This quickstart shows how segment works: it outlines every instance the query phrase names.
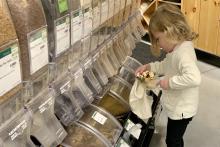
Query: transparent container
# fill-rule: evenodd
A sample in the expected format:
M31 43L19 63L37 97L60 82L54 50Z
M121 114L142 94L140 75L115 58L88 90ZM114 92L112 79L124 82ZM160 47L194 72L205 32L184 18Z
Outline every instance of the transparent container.
M119 45L121 48L124 54L124 56L127 56L132 54L130 47L127 47L125 43L125 38L124 34L123 29L118 33L118 41Z
M124 66L123 65L120 69L118 76L125 80L126 81L130 84L133 85L135 81L135 75L134 70L133 70L128 67Z
M53 62L50 62L49 65L49 81L51 82L55 80L60 76L64 75L68 73L69 65L69 58L72 58L68 56L70 55L68 53L71 51L68 51L66 52L61 56L60 56L55 59L57 61Z
M81 0L69 0L70 2L70 11L72 12L80 9L81 7Z
M107 56L106 46L103 46L100 50L100 56L99 60L101 64L101 65L104 69L106 73L108 76L109 77L111 77L117 74L117 70L116 72L113 66L109 60Z
M41 0L44 8L45 13L48 26L48 38L49 44L50 58L50 62L52 62L59 56L64 52L70 48L70 14L69 16L70 8L70 4L69 0L62 0L64 1L56 0L52 0L54 1L48 0Z
M88 86L93 92L94 93L93 97L94 96L101 92L102 91L102 87L99 82L96 78L92 70L92 61L91 57L89 58L88 58L83 61L82 61L81 65L83 69L83 75L85 82Z
M121 26L123 22L123 18L125 9L126 0L120 0L120 7L119 16L119 20L118 25Z
M86 38L84 37L89 36L92 30L93 20L93 16L92 18L93 14L91 1L89 4L83 5L82 9L83 15L83 36L81 37Z
M108 43L107 41L106 48L107 48L106 51L107 57L110 62L112 65L116 73L118 73L118 71L121 65L120 64L120 63L115 55L114 51L113 50L113 43L110 39Z
M109 147L112 145L108 144L108 142L109 141L105 140L104 136L102 136L102 134L95 132L89 128L79 123L75 122L74 124L67 128L68 136L66 137L61 145L61 147L73 147L71 146L78 147L82 147L90 145L88 146L90 147Z
M126 57L124 51L123 53L123 49L120 47L118 39L118 35L117 35L113 37L113 49L115 54L117 58L121 65L123 63Z
M78 120L83 114L83 112L80 106L74 96L72 92L71 85L71 80L69 75L63 75L65 76L61 77L56 81L52 85L56 92L55 104L54 108L56 116L57 116L62 123L63 125L67 126L71 125L74 121Z
M93 27L92 25L93 29L91 30L95 30L100 26L101 20L101 0L92 0L92 7L93 21Z
M91 38L91 43L90 52L92 53L96 51L98 47L99 41L99 32L100 34L99 29L96 29L92 31Z
M29 1L25 0L18 0L15 4L14 0L7 0L8 8L9 8L12 20L13 20L16 31L16 33L19 39L20 53L21 60L22 66L22 72L23 80L27 81L28 79L29 81L32 76L37 76L41 75L41 72L48 63L48 52L47 29L47 25L41 1L37 0L33 0ZM4 27L10 26L8 25L4 25Z
M96 132L98 131L99 132L105 136L106 138L112 146L115 144L119 137L122 131L122 127L118 121L110 114L101 108L92 104L84 109L84 113L85 112L81 119L77 122L79 122L82 124L83 124Z
M53 90L49 89L45 89L45 90L41 92L38 96L33 99L27 104L26 103L26 107L33 117L33 121L31 125L31 135L37 139L43 146L56 146L61 143L67 134L63 127L58 120L54 114L54 108L55 94Z
M132 53L132 51L136 46L134 38L131 33L133 33L130 31L132 31L130 27L129 23L126 23L125 28L124 26L124 31L125 41L124 39L125 44L127 47L127 48L131 50L130 53Z
M71 13L70 11L71 19L71 45L69 55L69 66L71 67L74 63L74 62L79 60L82 54L81 45L81 40L83 33L82 35L83 27L83 15L81 7L81 1L79 0L70 0L70 7Z
M10 94L6 95L8 96L1 99L0 100L0 127L1 125L2 124L9 119L17 112L21 109L23 108L24 102L22 94L22 85L18 85L20 86L16 88L18 89L13 89L10 93Z
M26 81L23 81L23 95L24 103L27 103L28 102L36 96L44 89L48 87L49 82L50 78L49 67L48 64L45 69L42 69L46 71L40 71L42 72L41 75L34 77L33 76L30 80Z
M123 99L119 98L110 91L108 91L100 100L97 104L97 106L99 106L103 108L108 111L108 112L114 116L118 117L123 115L130 111L130 107L128 103Z
M135 18L136 18L137 25L137 29L138 31L142 38L147 32L142 23L141 22L142 18L143 18L140 12L138 12Z
M128 56L127 56L123 64L123 65L128 67L134 71L136 71L137 68L143 65L143 63L142 65L139 61L132 57Z
M141 34L138 32L136 18L135 20L135 16L134 15L131 19L131 21L129 21L129 23L133 37L134 37L136 42L140 42L141 40Z
M95 76L101 85L102 86L106 85L108 82L108 78L107 74L106 74L104 69L102 67L99 61L98 61L100 56L99 52L96 52L94 56L93 57L92 56L93 60L92 70Z
M0 3L1 16L0 21L1 22L0 29L0 46L2 46L16 39L17 39L17 37L13 22L12 18L11 18L9 9L8 8L6 0L2 0ZM2 48L0 48L0 51L2 51Z
M112 93L118 97L119 98L127 102L129 106L129 97L132 85L130 84L126 81L118 76L117 76L113 78L111 87L110 88L111 93Z
M90 53L91 41L91 35L90 34L81 39L82 46L81 47L82 50L81 59L79 60L83 60L88 57L89 53Z
M72 78L71 85L73 89L71 89L74 90L74 88L75 87L81 91L83 95L83 98L87 99L84 101L85 100L80 98L82 97L78 97L76 92L75 95L74 93L74 91L73 92L74 95L75 97L79 103L82 107L82 108L88 105L87 103L91 104L93 101L94 100L93 96L94 94L92 90L91 92L91 90L87 85L84 79L83 75L83 71L79 64L76 64L74 68L71 71L71 76ZM81 104L86 104L84 105Z
M129 17L131 13L132 0L126 0L125 9L123 19L124 22L127 22Z
M3 147L18 147L16 146L23 147L35 147L35 146L30 139L30 135L31 123L32 119L30 113L28 113L25 109L21 109L20 111L14 114L14 116L2 125L0 127L0 146Z
M112 25L114 28L113 32L115 32L113 33L117 32L119 25L119 18L120 4L121 0L114 0L114 7L113 20L113 24Z

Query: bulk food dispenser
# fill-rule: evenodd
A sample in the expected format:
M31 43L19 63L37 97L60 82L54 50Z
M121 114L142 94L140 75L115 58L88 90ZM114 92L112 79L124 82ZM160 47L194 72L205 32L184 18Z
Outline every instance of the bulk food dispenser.
M14 25L10 15L10 12L7 5L6 0L1 0L0 3L1 16L0 19L1 24L0 27L0 79L0 83L5 83L0 85L0 104L7 100L8 99L13 95L20 92L21 90L22 86L21 64L20 53L20 49Z
M99 36L99 29L101 18L101 4L100 0L92 0L92 9L93 21L92 28L91 39L91 43L90 52L92 52L96 50L98 46Z
M94 99L93 95L94 95L93 91L91 91L91 90L87 85L84 78L83 77L83 72L82 68L78 65L76 65L74 70L71 71L71 75L72 79L71 82L72 92L76 100L82 109L83 108L87 106L92 103Z
M16 1L16 3L12 0L6 0L9 8L18 38L20 48L22 68L22 75L24 82L24 86L28 85L33 85L32 94L30 98L38 94L41 90L47 86L48 82L48 52L47 29L47 25L41 1L37 0L27 1L29 0L20 0ZM25 96L28 97L30 96Z
M120 123L110 114L106 111L101 108L94 105L88 105L84 110L85 113L84 114L78 121L80 123L84 125L93 130L95 131L93 132L98 132L102 134L111 145L114 146L118 139L122 131L122 127Z
M90 88L94 95L93 94L94 98L96 95L102 91L102 87L99 82L96 78L92 70L92 58L87 57L89 58L86 59L81 62L81 66L83 70L83 75L85 82L89 88Z
M83 114L83 112L80 106L74 96L72 92L71 85L71 79L69 75L68 74L58 78L57 80L52 83L52 86L55 91L55 103L54 110L56 115L63 125L67 126L71 125L74 121L78 120Z
M54 1L48 0L41 0L42 2L45 13L48 26L48 38L49 44L50 62L54 62L53 63L57 70L59 74L64 74L67 72L68 68L68 51L70 47L70 16L69 12L70 10L69 5L69 1L67 0L52 0Z
M80 0L70 0L70 6L71 24L71 46L69 54L69 65L70 69L74 64L76 60L77 62L81 57L82 53L81 46L81 42L82 34L83 24L82 26L83 18L82 9Z
M31 140L30 137L30 132L32 119L31 114L24 109L21 109L19 112L15 113L15 115L2 125L0 127L0 146L3 147L17 147L15 146L24 147L35 147L35 146Z
M95 132L91 129L79 123L75 122L74 124L68 127L67 128L68 136L64 139L63 143L58 147L73 147L71 146L78 147L83 147L88 145L91 147L111 147L111 146L108 141L109 140L106 140L104 136L98 132Z
M14 115L17 111L21 109L23 105L22 88L22 75L21 71L22 71L21 67L20 50L18 39L14 25L10 15L10 12L7 5L6 0L1 0L0 3L1 16L0 19L1 24L0 27L0 81L0 125Z
M31 129L30 133L32 137L36 139L42 146L56 146L61 143L64 138L67 134L63 127L58 120L54 114L54 108L55 94L53 90L47 88L34 98L28 103L25 106L31 114L33 120L31 124Z

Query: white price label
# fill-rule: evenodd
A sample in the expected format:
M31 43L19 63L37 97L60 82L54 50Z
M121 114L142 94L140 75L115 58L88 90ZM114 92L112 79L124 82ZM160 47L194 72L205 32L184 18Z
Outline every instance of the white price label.
M106 123L107 118L101 114L99 112L95 111L92 116L93 119L103 125L104 125L105 121Z
M92 29L92 15L89 7L85 9L84 8L83 22L83 37L87 36L91 33Z
M47 33L47 29L48 28L44 27L40 29L31 33L29 36L29 44L30 62L30 73L32 74L34 73L47 64L48 64L49 60L48 59L48 46Z
M57 20L56 19L55 25L56 23L55 35L56 33L56 57L61 53L68 49L69 49L70 45L70 19L69 15L67 15L63 17Z
M16 86L20 83L21 83L21 72L19 54L19 50L18 45L17 43L13 43L4 49L5 50L0 51L0 83L3 83L1 84L0 85L0 96L4 95L7 92Z
M83 18L81 10L77 10L77 11L72 12L71 19L71 45L73 45L78 41L81 39L82 33L82 27L83 29L82 24L82 22Z

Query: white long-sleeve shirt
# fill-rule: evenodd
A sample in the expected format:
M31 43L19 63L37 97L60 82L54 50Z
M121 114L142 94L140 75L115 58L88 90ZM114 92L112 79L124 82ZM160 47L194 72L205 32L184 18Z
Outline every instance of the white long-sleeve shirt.
M163 107L166 111L169 118L176 120L184 118L189 118L195 115L197 112L199 97L199 86L201 81L201 77L200 72L196 64L197 60L192 41L184 41L184 42L176 46L172 52L168 53L163 61L159 62L150 63L151 69L154 72L158 74L162 74L169 78L169 90L163 90L163 94L161 99Z

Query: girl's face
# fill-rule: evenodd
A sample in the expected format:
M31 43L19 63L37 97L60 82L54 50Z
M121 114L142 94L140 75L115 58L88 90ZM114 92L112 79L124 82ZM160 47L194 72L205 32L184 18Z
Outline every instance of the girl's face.
M175 44L172 42L167 38L165 33L163 32L156 32L154 33L153 34L153 35L157 42L160 48L161 48L166 52L168 53L173 51L173 50L176 45L177 44Z

